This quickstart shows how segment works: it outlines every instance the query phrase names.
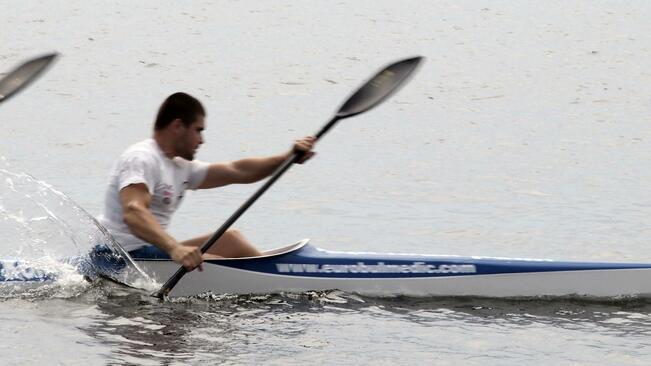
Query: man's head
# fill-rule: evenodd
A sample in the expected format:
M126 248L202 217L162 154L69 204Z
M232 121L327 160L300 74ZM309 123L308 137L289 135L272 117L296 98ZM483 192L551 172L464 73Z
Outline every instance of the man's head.
M195 98L185 93L178 92L169 96L162 104L158 112L154 126L155 134L164 135L169 145L174 151L170 152L175 156L179 156L188 160L193 160L196 150L203 141L201 133L204 128L205 110L199 101Z

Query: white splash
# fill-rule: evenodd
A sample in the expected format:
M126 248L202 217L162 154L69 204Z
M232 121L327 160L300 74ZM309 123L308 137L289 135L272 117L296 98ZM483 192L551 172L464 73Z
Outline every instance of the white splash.
M103 269L93 265L89 255L96 252L96 248L109 247L113 258L117 258L123 263L121 271L115 272L101 273L129 286L147 290L160 287L138 268L107 231L89 214L63 193L46 183L23 173L16 173L0 168L0 196L0 232L4 233L0 246L0 258L18 258L12 265L8 261L4 273L4 279L14 276L14 280L2 283L1 298L5 288L10 288L9 292L14 294L22 288L29 287L28 293L37 287L46 288L45 294L70 294L89 287L90 283L83 278L98 278L89 274L87 270L95 271ZM22 284L15 280L41 274L49 278L49 281L26 281ZM52 291L56 288L63 291Z

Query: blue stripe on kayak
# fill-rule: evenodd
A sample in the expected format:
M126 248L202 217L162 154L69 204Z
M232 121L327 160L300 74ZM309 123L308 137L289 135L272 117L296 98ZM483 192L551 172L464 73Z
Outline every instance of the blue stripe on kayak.
M539 260L528 260L457 257L434 257L430 256L351 253L336 253L319 250L307 244L298 250L281 255L262 258L254 258L206 261L222 266L257 272L290 276L340 278L405 278L461 276L520 273L625 269L651 269L651 264L619 263L563 262ZM146 251L134 253L135 260L157 260L170 259L162 255L157 251L150 256Z
M100 275L106 277L113 278L119 274L126 266L126 262L107 247L102 245L97 245L91 251L88 257L71 257L62 262L75 266L77 271L88 278L95 279ZM31 263L11 259L0 260L0 282L38 282L53 281L57 279L57 274L37 267L31 267Z
M41 282L50 281L54 279L51 275L44 272L35 270L31 268L21 268L20 272L14 274L16 275L7 276L7 271L10 271L18 267L21 264L17 261L13 262L8 262L0 262L0 282Z
M161 249L153 245L147 245L135 250L129 251L128 253L132 258L136 259L159 260L169 260L171 259L169 255Z

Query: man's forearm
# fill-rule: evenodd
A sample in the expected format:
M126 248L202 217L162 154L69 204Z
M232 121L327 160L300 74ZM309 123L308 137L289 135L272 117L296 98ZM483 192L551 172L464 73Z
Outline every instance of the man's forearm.
M283 154L268 157L258 158L247 158L238 160L233 163L234 167L241 173L242 179L242 183L250 183L258 181L271 175L291 154L291 151Z

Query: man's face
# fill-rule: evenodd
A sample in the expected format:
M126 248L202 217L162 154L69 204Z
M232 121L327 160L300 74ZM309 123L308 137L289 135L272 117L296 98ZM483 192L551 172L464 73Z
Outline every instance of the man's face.
M195 121L187 127L183 126L178 140L177 151L177 155L189 161L193 160L197 150L203 142L202 130L203 132L205 125L204 116L199 116Z

